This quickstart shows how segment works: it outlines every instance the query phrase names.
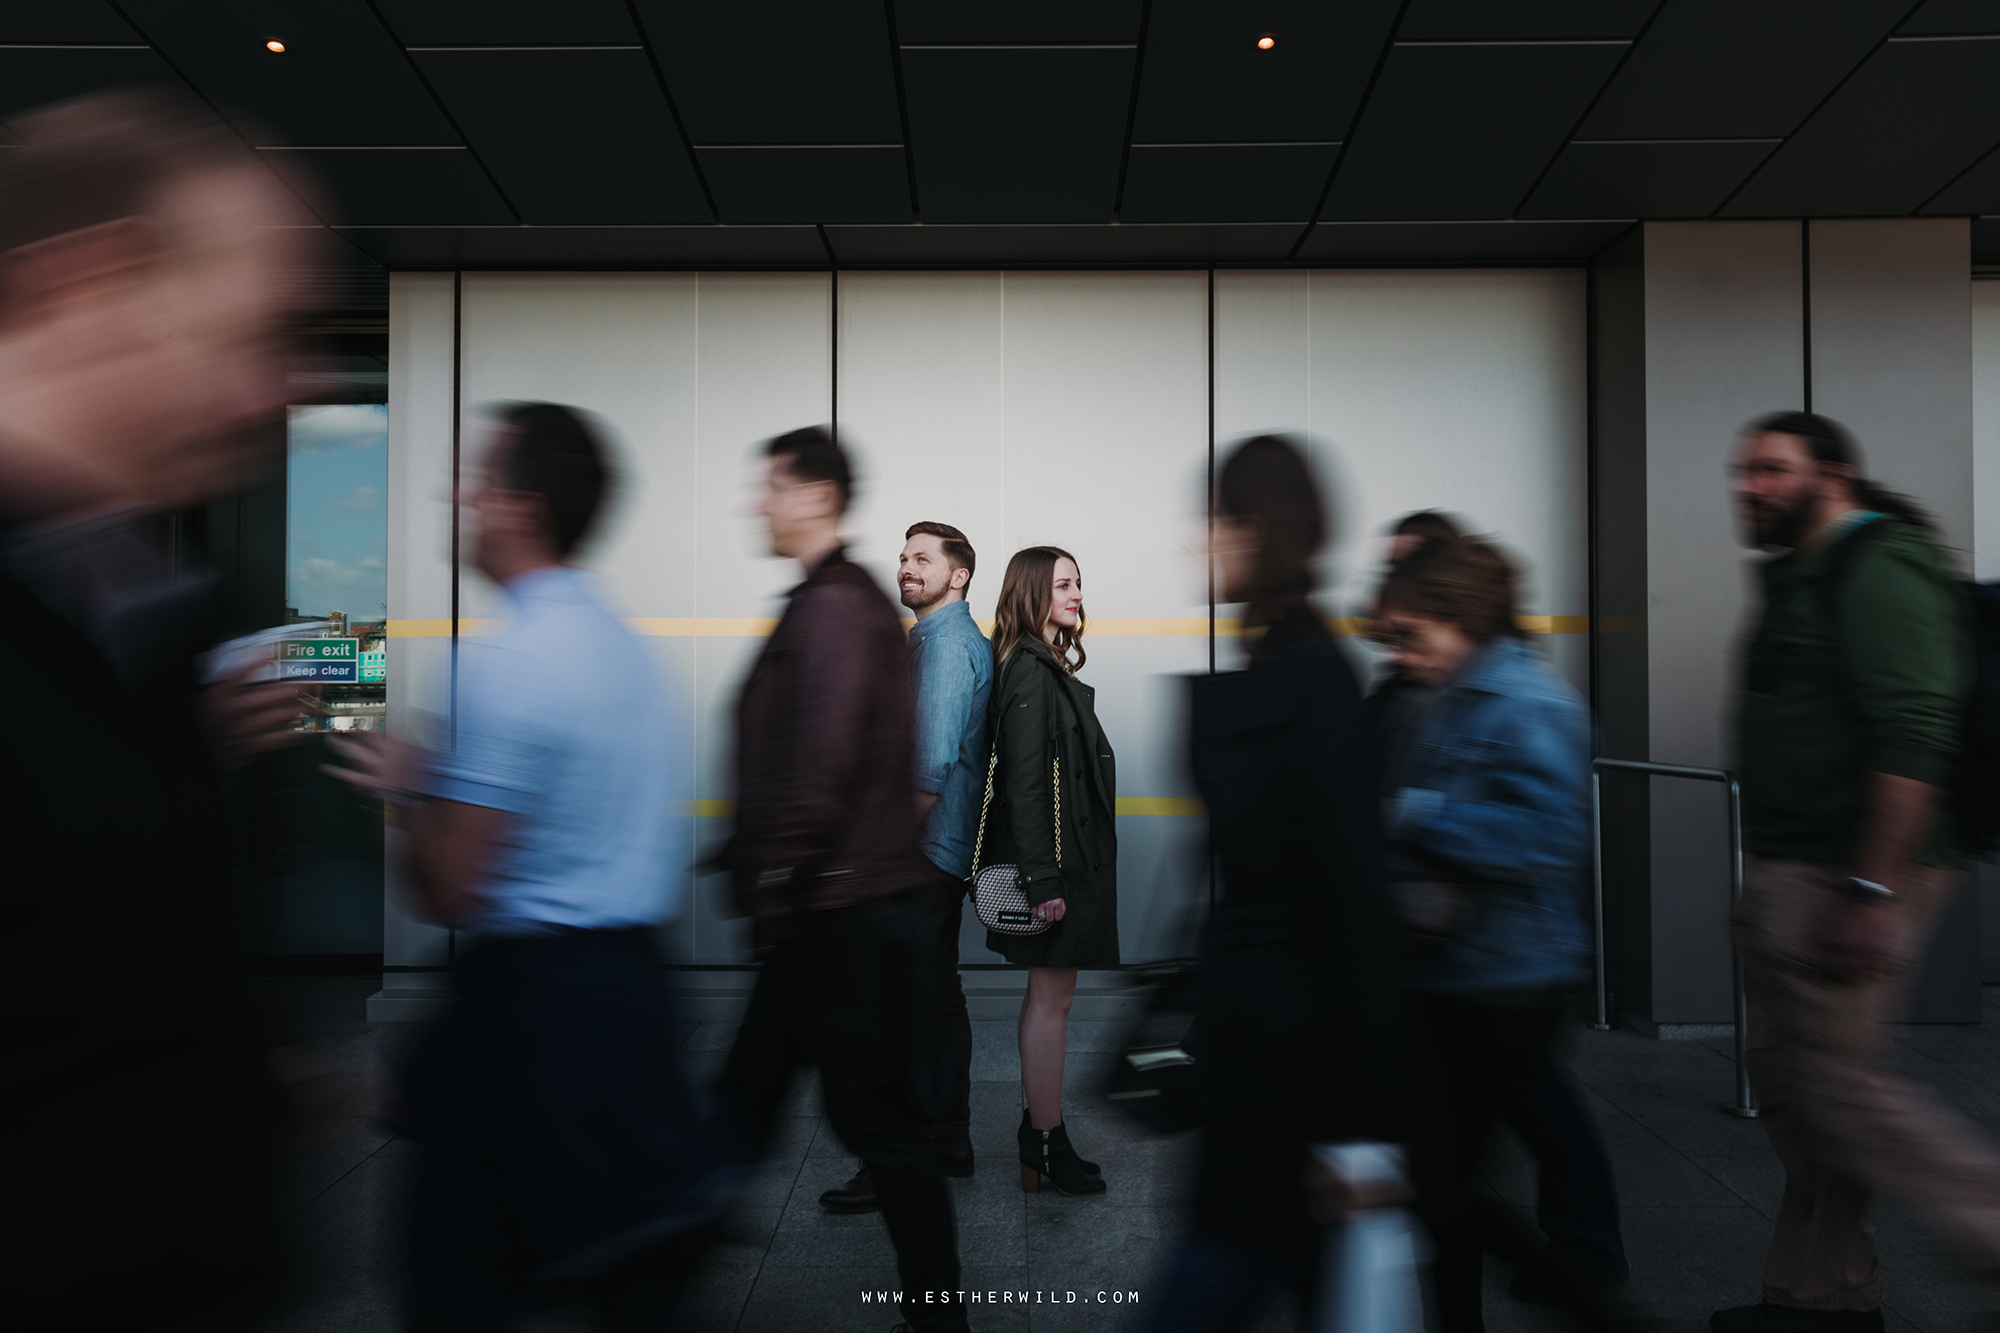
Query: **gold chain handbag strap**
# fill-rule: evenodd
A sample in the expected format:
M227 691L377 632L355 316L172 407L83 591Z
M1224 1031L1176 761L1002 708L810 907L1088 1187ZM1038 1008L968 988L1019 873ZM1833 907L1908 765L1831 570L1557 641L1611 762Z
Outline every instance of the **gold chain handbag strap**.
M1061 828L1060 807L1061 803L1060 786L1060 756L1054 758L1053 775L1054 807L1054 836L1056 865L1060 868L1062 861Z
M991 753L972 860L971 870L967 878L973 880L977 878L983 844L983 837L992 796L994 775L997 762L997 745Z
M997 746L991 753L970 871L967 877L970 881L977 878L983 847L983 838L993 793L997 756ZM1060 803L1060 756L1053 760L1052 778L1054 797L1054 836L1056 865L1060 868L1062 861Z

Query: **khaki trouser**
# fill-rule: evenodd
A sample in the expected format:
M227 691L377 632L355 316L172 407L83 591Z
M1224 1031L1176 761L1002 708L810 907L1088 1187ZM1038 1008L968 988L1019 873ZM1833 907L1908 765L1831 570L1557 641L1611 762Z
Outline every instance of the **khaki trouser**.
M1887 1190L1930 1220L1981 1269L2000 1270L2000 1159L1971 1124L1926 1102L1910 1084L1880 1069L1889 1038L1884 1025L1901 1015L1940 909L1961 875L1952 869L1912 865L1898 887L1905 901L1884 910L1909 914L1907 957L1886 980L1864 984L1831 980L1814 965L1826 921L1845 903L1836 886L1840 873L1827 866L1750 857L1733 931L1743 962L1749 1009L1749 1072L1767 1134L1786 1170L1787 1181L1763 1275L1764 1301L1813 1310L1871 1310L1880 1305L1880 1278L1874 1245L1876 1193Z

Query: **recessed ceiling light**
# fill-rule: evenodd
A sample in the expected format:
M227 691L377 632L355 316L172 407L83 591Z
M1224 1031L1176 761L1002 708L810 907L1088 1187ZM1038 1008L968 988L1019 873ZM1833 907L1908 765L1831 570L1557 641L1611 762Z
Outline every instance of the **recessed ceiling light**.
M266 49L274 53L284 53L287 49L283 42L273 39L265 43Z
M1274 49L1277 44L1276 38L1271 35L1264 35L1257 40L1256 45L1258 49L1268 51Z

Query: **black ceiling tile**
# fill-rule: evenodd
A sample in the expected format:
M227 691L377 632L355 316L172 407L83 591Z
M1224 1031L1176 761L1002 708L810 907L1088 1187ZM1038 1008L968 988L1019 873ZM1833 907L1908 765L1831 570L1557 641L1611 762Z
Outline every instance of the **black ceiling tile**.
M1776 141L1720 143L1569 144L1519 215L1531 219L1649 218L1654 219L1704 218L1713 213L1777 146Z
M255 141L266 144L331 145L452 144L459 139L402 54L363 0L158 0L125 0L126 13L203 94L230 113L248 112ZM271 54L264 43L276 39L286 45L284 54Z
M303 178L303 192L320 202L332 223L361 226L454 226L513 223L515 218L468 151L461 148L421 149L371 148L347 149L282 148L265 150L260 156L287 178Z
M883 0L769 0L754 7L719 4L711 0L639 0L638 9L694 144L826 144L902 142L893 64Z
M1397 11L1395 0L1359 0L1337 5L1320 0L1154 0L1148 31L1134 140L1149 143L1302 141L1338 140L1344 138ZM1267 33L1277 40L1273 50L1259 50L1255 42Z
M894 0L897 34L901 43L1088 42L1130 43L1136 41L1141 21L1142 0Z
M8 0L0 9L0 42L67 43L129 43L141 40L110 6L101 0Z
M2000 265L2000 217L1974 219L1971 225L1971 251L1974 262L1986 265Z
M624 0L563 0L559 5L540 0L375 0L398 39L407 45L491 44L499 45L636 43L640 40Z
M1622 45L1399 46L1393 53L1354 133L1322 216L1329 219L1497 219L1511 216L1627 48Z
M1909 0L1761 0L1754 5L1735 0L1668 0L1577 135L1584 139L1636 139L1781 137L1793 131L1909 9Z
M926 222L1005 223L1109 222L1113 205L1129 102L1134 52L1128 49L959 49L905 50L903 57L920 212Z
M903 227L827 227L833 251L843 265L931 267L972 265L1035 266L1241 263L1282 261L1301 230L1294 225L1143 226L1108 225L938 226L928 225Z
M1461 223L1319 223L1295 256L1301 261L1334 263L1484 263L1581 262L1627 229L1631 222L1502 222Z
M1920 41L1885 45L1765 164L1722 212L1729 217L1901 215L1911 212L2000 141L2000 41Z
M703 172L715 196L722 221L729 224L911 223L906 156L901 147L741 147L699 149Z
M413 57L524 221L534 224L703 224L715 221L646 54L634 50L422 51Z
M0 49L0 116L9 116L53 102L108 88L165 86L184 92L185 87L154 51L147 49L15 49Z
M1897 32L1904 34L2000 34L2000 0L1927 0Z
M1397 33L1399 40L1505 40L1630 38L1639 32L1662 0L1517 0L1501 5L1489 0L1413 0Z
M496 227L343 229L340 234L379 262L392 268L430 268L459 266L509 268L580 268L741 266L826 268L826 256L817 231L810 227L701 227L603 228Z
M1312 214L1338 151L1338 145L1289 145L1134 147L1130 154L1120 219L1125 222L1305 222Z
M1932 199L1922 210L1925 215L1950 216L2000 214L2000 148L1996 148Z

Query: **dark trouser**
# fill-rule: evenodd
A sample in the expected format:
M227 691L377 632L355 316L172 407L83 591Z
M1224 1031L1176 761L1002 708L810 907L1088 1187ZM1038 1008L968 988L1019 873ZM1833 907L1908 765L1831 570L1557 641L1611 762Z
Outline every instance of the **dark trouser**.
M952 875L932 865L931 878L912 895L912 908L933 933L935 950L933 960L938 1028L947 1043L940 1057L948 1062L947 1097L938 1115L926 1128L933 1138L958 1139L969 1134L972 1033L959 967L959 935L968 886L964 878Z
M423 1040L405 1080L409 1120L422 1146L411 1210L409 1326L424 1333L488 1333L512 1328L536 1298L575 1298L592 1306L604 1327L636 1333L670 1328L671 1306L699 1246L687 1220L691 1187L707 1175L713 1161L699 1135L697 1104L675 1053L682 1037L652 932L635 928L477 941L461 953L454 969L460 999Z
M868 1165L897 1254L903 1293L902 1316L918 1329L958 1330L966 1328L965 1309L957 1304L923 1304L922 1293L957 1292L960 1273L951 1203L936 1156L925 1139L923 1101L915 1092L928 1058L921 1032L933 1027L933 940L909 895L850 907L794 915L791 934L768 955L718 1084L711 1136L729 1162L750 1162L762 1157L780 1104L797 1067L819 1066L826 1114L845 1145Z
M1617 1195L1607 1154L1577 1087L1552 1056L1545 1052L1521 1080L1505 1118L1536 1160L1538 1169L1537 1222L1548 1238L1545 1258L1559 1273L1591 1279L1619 1279L1630 1273L1622 1242Z
M1480 1167L1495 1130L1526 1075L1549 1050L1559 1010L1559 996L1553 990L1473 994L1417 993L1416 1014L1441 1119L1440 1150L1447 1198L1427 1200L1423 1210L1434 1234L1437 1252L1433 1271L1441 1333L1480 1333L1484 1329L1481 1296L1483 1255L1487 1248L1520 1265L1537 1262L1539 1246L1480 1188Z
M1256 1247L1198 1235L1179 1241L1160 1270L1159 1291L1147 1291L1143 1333L1224 1333L1256 1324L1274 1290L1287 1290L1297 1301L1303 1323L1312 1317L1316 1264L1311 1257L1280 1257Z

